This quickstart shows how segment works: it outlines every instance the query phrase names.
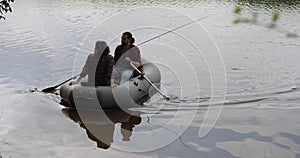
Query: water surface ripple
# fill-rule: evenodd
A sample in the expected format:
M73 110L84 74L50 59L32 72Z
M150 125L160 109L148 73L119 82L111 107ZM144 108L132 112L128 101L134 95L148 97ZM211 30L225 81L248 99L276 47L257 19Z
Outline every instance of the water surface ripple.
M299 20L300 12L300 0L279 1L271 0L240 0L218 1L194 0L158 0L131 0L127 1L87 0L66 1L62 0L25 0L12 3L13 12L5 14L6 20L0 20L0 88L0 157L100 157L220 157L278 157L293 158L300 157L300 119L299 115L300 87L299 42L300 28ZM133 28L138 43L157 34L185 23L188 19L178 16L164 15L157 18L158 13L153 13L152 17L144 12L133 16L139 19L127 25L126 18L137 9L157 8L175 11L186 15L190 20L208 16L199 22L152 41L141 47L142 56L156 60L162 63L171 65L175 73L162 64L158 66L162 74L162 89L176 99L166 102L158 93L142 107L131 109L136 115L125 114L119 111L110 111L105 113L112 119L113 125L101 120L93 120L95 115L102 118L96 112L87 112L91 120L87 124L100 131L102 138L109 141L109 146L101 144L97 138L92 135L76 112L63 109L58 102L60 98L53 94L31 93L27 90L34 88L40 89L58 84L81 70L83 64L73 65L76 59L81 64L92 51L95 39L103 39L110 42L112 52L119 41L119 34L125 30L120 26L136 26L140 23L147 22L151 24L138 29ZM215 76L217 80L226 75L225 100L221 100L225 90L216 86L216 96L212 96L211 70L223 64L225 74L219 68ZM199 130L211 128L203 124L208 108L212 114L217 114L220 107L224 107L211 131L204 137L198 137ZM140 142L146 147L172 137L177 137L163 148L146 152L134 153L115 149L141 149ZM254 13L258 15L258 23L243 23L235 25L233 21L238 17L247 18L252 17ZM274 12L280 12L280 17L275 28L268 28ZM152 131L162 130L156 135L142 138L138 135L145 131ZM213 54L212 41L214 41L224 63L219 62L220 56ZM242 9L241 15L234 14L233 9L239 5ZM193 116L191 124L181 123ZM190 127L181 133L177 131L187 126ZM181 120L175 123L169 123L175 118ZM123 17L115 21L111 20L119 16ZM192 91L195 87L199 87L199 91ZM215 97L222 101L211 101ZM193 49L190 40L198 50ZM199 85L195 85L195 75ZM188 41L182 37L189 37ZM211 39L207 41L208 34ZM130 127L128 131L123 130Z

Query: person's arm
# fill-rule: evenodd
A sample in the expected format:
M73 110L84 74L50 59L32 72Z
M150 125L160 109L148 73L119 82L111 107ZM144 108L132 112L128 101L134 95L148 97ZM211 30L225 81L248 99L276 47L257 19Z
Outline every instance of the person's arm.
M88 58L91 58L91 55L89 55L83 68L82 71L77 79L70 82L69 85L71 85L78 84L81 80L82 79L88 74L89 64L90 59Z
M108 78L112 78L112 73L113 69L114 61L113 57L110 55L108 57L108 63L106 64L107 68L107 75L106 73L107 77Z
M77 79L70 82L69 85L73 85L77 84L81 81L82 77L80 75Z
M128 57L126 57L125 60L131 63L135 66L137 67L140 66L140 62L137 62L132 60Z
M133 52L129 52L132 54L131 57L132 58L126 57L125 60L131 63L135 66L137 67L141 65L141 60L140 49L139 51L138 47L134 46L134 47L130 49L132 49L131 51Z
M114 65L115 65L121 56L121 52L122 46L120 45L118 46L117 46L114 52L114 58L113 56L114 60Z

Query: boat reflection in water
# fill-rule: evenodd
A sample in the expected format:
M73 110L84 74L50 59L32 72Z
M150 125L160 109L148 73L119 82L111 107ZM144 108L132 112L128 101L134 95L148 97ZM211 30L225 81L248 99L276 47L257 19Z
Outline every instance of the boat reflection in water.
M108 149L113 141L114 132L115 130L115 126L117 123L121 123L121 132L123 141L129 141L132 134L133 128L137 125L141 123L140 113L130 114L125 112L120 109L115 109L107 111L99 110L98 111L92 110L77 110L73 108L63 108L62 111L64 114L85 129L88 137L97 143L97 147L104 149Z

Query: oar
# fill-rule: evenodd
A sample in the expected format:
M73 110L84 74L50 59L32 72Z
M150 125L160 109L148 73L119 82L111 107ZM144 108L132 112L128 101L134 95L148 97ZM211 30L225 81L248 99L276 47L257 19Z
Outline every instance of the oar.
M76 77L80 75L81 74L79 74L75 76L71 78L70 78L67 80L59 84L52 87L49 87L42 90L42 92L47 93L51 93L55 91L57 87L58 87L71 80L76 78Z
M148 79L148 77L139 70L136 66L131 63L130 64L139 74L143 76L150 85L155 88L155 90L161 94L166 100L170 100L170 97L167 96L156 87L150 79Z

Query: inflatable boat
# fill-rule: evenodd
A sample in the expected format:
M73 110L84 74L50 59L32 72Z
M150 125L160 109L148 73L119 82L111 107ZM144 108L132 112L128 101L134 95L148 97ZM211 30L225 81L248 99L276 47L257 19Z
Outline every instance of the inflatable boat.
M157 92L157 87L160 88L161 75L159 70L152 62L142 63L143 67L142 73L136 77L131 79L127 82L114 88L107 86L100 86L96 87L92 86L88 86L84 81L79 84L69 86L69 83L66 83L60 88L61 104L67 107L72 107L77 109L81 108L88 109L104 109L117 107L124 108L139 107L153 95Z

